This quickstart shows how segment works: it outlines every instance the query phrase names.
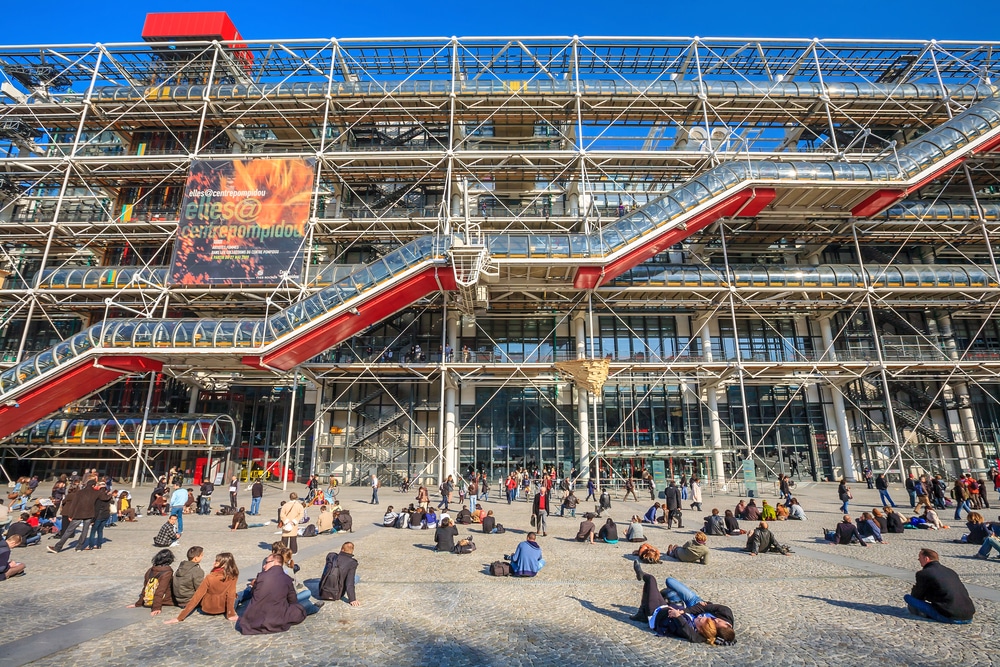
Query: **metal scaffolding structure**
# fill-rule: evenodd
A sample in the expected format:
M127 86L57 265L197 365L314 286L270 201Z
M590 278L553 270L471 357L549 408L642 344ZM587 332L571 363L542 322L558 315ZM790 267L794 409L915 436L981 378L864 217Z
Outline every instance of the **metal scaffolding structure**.
M119 425L115 453L138 474L170 416L232 414L233 461L284 460L291 471L359 480L375 469L389 477L432 479L480 468L495 478L519 466L549 466L607 480L637 474L661 460L670 472L731 481L749 456L766 475L798 469L814 478L857 478L865 466L897 475L987 470L1000 456L1000 277L995 254L1000 213L1000 98L995 97L999 43L842 40L525 37L292 40L149 41L126 44L0 46L0 418L11 425L0 445L2 465L59 467L58 456L98 460L100 447L83 437L50 443L38 433L100 413ZM273 283L174 284L169 277L186 177L197 160L315 159L307 232L289 276ZM610 372L599 393L588 392L555 365L575 360L607 360ZM175 447L155 465L189 465L185 450Z

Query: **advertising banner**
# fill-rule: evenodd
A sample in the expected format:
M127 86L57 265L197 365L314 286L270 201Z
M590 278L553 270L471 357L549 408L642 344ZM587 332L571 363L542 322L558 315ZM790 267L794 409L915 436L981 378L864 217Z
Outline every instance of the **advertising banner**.
M173 285L192 285L277 284L286 276L299 279L315 171L315 160L307 158L294 159L200 160L193 162L185 186L169 281Z

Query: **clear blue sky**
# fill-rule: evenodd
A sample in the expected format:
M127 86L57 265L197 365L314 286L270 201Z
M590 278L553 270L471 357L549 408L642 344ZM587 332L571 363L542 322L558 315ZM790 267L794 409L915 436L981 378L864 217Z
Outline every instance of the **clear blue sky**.
M150 11L227 11L244 37L254 39L330 37L600 35L635 36L695 36L1000 40L998 2L981 0L949 1L819 0L792 2L785 0L732 0L667 2L629 0L581 1L510 0L449 3L414 0L331 2L288 0L225 2L214 0L189 1L111 2L52 0L39 4L24 0L5 0L0 44L139 41L144 15Z

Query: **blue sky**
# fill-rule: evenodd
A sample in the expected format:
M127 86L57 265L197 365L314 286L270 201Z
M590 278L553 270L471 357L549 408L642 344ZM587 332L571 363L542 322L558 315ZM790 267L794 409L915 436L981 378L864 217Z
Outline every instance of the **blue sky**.
M9 0L5 5L1 44L138 41L146 11L227 11L244 37L254 39L331 37L587 35L781 37L1000 40L997 24L1000 13L996 0L885 2L880 0L827 2L787 1L754 2L727 0L673 3L627 0L566 2L537 0L502 0L494 3L474 2L451 3L390 0L346 3L286 0L232 2L194 1L110 2L51 0L40 6L30 2Z

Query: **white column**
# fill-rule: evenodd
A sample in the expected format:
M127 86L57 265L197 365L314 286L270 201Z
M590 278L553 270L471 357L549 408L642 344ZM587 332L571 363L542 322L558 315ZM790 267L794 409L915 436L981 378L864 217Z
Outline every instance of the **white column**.
M835 426L837 434L839 452L844 476L847 480L852 482L856 481L850 435L850 428L848 423L843 395L839 387L832 383L823 387L823 391L829 392L834 411ZM819 318L825 360L836 361L836 354L833 343L831 318L828 316ZM820 464L817 460L816 465Z
M589 400L589 392L578 387L576 387L579 445L580 475L589 478L590 463ZM585 359L587 339L586 332L586 320L585 313L577 312L573 320L577 359Z
M713 451L713 465L717 482L725 489L726 481L722 448L721 427L718 409L718 388L713 384L705 387L707 407L709 411L710 441ZM710 322L712 318L706 317L700 329L699 334L701 339L702 355L707 364L714 360L711 341Z
M458 389L451 381L451 377L446 370L442 375L442 380L445 384L444 395L444 464L443 477L456 473L458 461L457 440L457 395ZM446 340L457 342L458 319L450 315L446 321ZM451 342L452 348L455 349L455 343Z

